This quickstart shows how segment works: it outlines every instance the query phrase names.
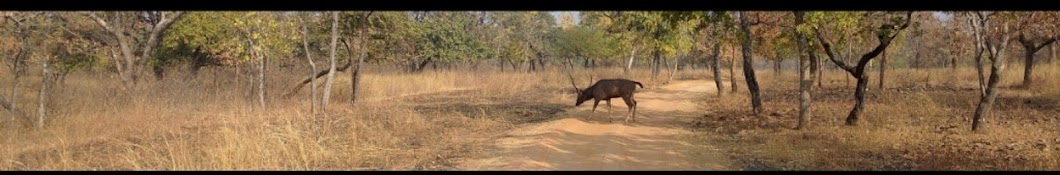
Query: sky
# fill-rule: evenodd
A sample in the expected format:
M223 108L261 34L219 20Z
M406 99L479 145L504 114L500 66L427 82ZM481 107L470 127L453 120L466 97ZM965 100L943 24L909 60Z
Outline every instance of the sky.
M572 15L574 19L575 24L578 24L580 21L580 16L578 11L552 11L554 12L549 12L555 17L556 23L557 24L559 24L561 21L561 14L564 12L572 12Z

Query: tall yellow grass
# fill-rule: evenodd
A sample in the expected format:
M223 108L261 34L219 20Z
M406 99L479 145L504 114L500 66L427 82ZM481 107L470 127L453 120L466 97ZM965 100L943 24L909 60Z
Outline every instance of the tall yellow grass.
M481 98L515 96L531 91L555 92L559 98L569 86L566 70L557 66L545 71L527 72L468 71L464 70L436 71L408 74L368 69L363 76L357 105L350 105L350 80L348 72L338 73L327 117L309 114L309 86L304 87L298 94L288 99L277 96L289 91L293 83L305 77L301 68L272 70L268 76L269 110L257 109L256 95L250 91L255 84L237 76L233 69L211 68L203 70L198 78L190 79L178 72L172 72L162 81L144 80L135 91L122 91L118 80L105 74L73 73L48 96L49 113L44 129L29 125L35 119L9 117L5 112L0 129L0 169L15 170L89 170L101 169L133 170L199 170L398 169L424 169L456 147L482 141L489 134L511 127L508 123L482 118L461 117L459 113L452 113L447 116L429 116L413 110L417 103L405 97L434 93L467 90L463 95ZM19 110L36 111L35 88L39 86L40 76L32 74L22 80ZM594 79L625 77L620 69L605 69L585 70L580 68L572 73L580 87L588 86L590 74ZM637 69L633 78L647 80L648 71ZM0 81L10 82L10 77L0 77ZM685 71L676 78L695 73ZM667 75L664 70L660 79Z

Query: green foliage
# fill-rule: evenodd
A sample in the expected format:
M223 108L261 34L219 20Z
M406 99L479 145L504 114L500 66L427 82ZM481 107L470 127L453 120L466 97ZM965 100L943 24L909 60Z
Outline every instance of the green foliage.
M440 12L429 16L422 26L424 30L422 34L421 43L420 47L422 47L425 56L434 58L436 61L447 62L459 61L464 59L485 57L479 51L484 49L484 45L469 34L467 24L471 22L467 12Z
M831 37L837 37L832 40L834 49L839 50L845 49L847 42L862 42L862 37L850 37L853 36L863 29L863 18L866 12L846 11L829 11L825 12L821 11L813 11L811 12L806 12L804 17L805 23L797 27L797 31L812 38L817 35L813 30L821 30L828 34ZM817 42L810 42L815 44Z
M605 31L592 28L588 26L576 26L566 30L557 31L554 44L555 44L559 56L569 58L606 58L617 54L618 43L616 38L609 37Z
M236 20L241 20L241 16L240 12L187 12L180 20L176 21L166 33L162 42L162 46L158 53L161 59L167 56L190 54L191 49L200 48L202 52L214 58L217 58L228 64L234 64L238 62L237 58L245 52L245 41L238 37L240 35L233 24Z
M681 53L688 52L693 42L694 29L699 24L692 17L696 15L685 14L681 12L663 12L641 11L634 11L632 12L622 12L617 17L615 25L621 25L631 34L633 39L628 39L625 41L642 41L647 46L661 51L664 56L671 57Z

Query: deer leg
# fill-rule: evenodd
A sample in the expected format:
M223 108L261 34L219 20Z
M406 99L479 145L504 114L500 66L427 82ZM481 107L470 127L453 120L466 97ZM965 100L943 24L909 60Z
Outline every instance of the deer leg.
M595 111L598 105L600 100L594 100L594 103L592 111L587 119L588 120L592 118L592 117L595 113Z
M627 116L625 120L627 123L631 119L633 114L634 114L635 108L635 102L632 101L632 98L627 97L623 97L624 102L626 103L629 111L630 115Z
M608 113L609 121L609 122L613 122L612 115L612 109L611 100L609 99L607 100L606 100L609 110L609 115Z

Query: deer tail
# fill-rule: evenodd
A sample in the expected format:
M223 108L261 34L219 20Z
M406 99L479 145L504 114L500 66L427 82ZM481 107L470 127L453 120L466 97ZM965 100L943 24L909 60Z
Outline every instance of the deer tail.
M644 86L639 82L634 81L633 83L637 84L638 85L642 88L644 88Z

